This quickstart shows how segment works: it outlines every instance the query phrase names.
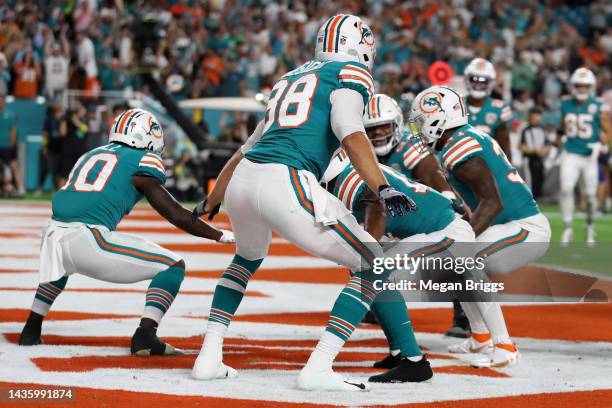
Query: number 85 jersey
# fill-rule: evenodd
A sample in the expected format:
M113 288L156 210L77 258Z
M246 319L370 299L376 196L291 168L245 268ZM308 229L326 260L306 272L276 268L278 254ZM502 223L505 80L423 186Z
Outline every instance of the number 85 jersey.
M561 121L562 119L565 134L564 147L567 152L585 156L591 155L592 151L590 144L600 141L601 124L602 112L609 112L609 106L600 99L595 97L591 97L582 103L577 101L574 97L569 96L563 98L561 102Z
M357 62L319 61L310 61L283 76L272 89L265 116L262 136L245 155L247 159L259 163L279 163L301 170L308 170L320 179L328 165L332 155L341 144L333 132L330 119L332 106L331 95L337 89L346 88L358 91L366 105L373 93L373 80L365 66Z
M77 162L72 169L67 182L54 196L52 202L52 219L63 222L79 222L90 225L103 225L113 232L122 218L130 212L143 195L133 184L131 176L138 175L153 177L165 184L165 173L163 161L159 155L150 150L136 149L116 143L112 143L86 152Z
M497 225L539 214L539 209L529 188L509 161L499 145L494 139L476 129L469 124L461 127L451 136L443 147L437 154L440 161L448 172L448 180L473 211L478 205L478 199L469 186L454 176L454 170L467 160L478 157L485 161L495 179L503 207L502 210L494 220L492 225Z

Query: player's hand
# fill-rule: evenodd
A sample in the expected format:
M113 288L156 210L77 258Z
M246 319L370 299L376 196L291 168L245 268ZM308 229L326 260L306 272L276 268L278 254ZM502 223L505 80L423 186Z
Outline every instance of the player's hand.
M468 212L462 200L457 198L451 200L452 204L452 207L454 211L462 216L466 216Z
M228 244L235 243L235 237L232 231L226 230L221 229L222 235L218 240L218 242Z
M208 214L208 220L211 222L218 213L220 209L220 203L215 206L216 207L210 208L210 206L206 200L199 202L195 207L192 212L192 222L194 223L203 215Z
M416 211L417 207L415 202L405 194L396 190L388 185L381 185L379 188L379 198L380 200L391 217L399 216L403 216L404 212Z

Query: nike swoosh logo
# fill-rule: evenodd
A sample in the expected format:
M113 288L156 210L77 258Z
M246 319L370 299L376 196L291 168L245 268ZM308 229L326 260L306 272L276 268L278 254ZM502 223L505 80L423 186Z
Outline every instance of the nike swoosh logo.
M350 385L352 385L362 390L363 390L367 387L362 383L353 383L345 380L344 382Z

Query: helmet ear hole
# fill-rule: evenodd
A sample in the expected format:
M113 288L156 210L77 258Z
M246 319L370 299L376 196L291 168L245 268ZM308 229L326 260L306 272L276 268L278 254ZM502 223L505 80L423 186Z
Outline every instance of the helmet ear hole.
M368 62L369 60L369 58L367 54L363 54L364 61Z
M431 123L431 126L437 126L439 122L439 120L435 120L435 121Z

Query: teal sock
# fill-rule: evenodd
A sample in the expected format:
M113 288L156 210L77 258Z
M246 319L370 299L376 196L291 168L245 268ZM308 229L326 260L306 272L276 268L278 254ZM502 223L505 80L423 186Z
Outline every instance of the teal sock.
M184 266L180 266L176 264L167 269L158 273L152 280L147 291L146 298L145 309L143 314L143 318L149 318L159 323L161 319L170 307L174 300L179 290L185 275L185 270Z
M376 292L371 283L361 278L361 274L357 272L349 281L338 297L331 311L326 330L340 338L341 340L346 341L364 317L376 297Z
M379 320L381 326L389 343L390 350L395 350L399 349L402 357L414 357L422 355L415 336L405 301L399 291L384 291L377 296L371 308L376 314Z
M220 323L228 327L245 293L249 280L262 263L263 259L252 260L248 260L236 254L232 262L226 269L222 275L216 287L209 316L209 322Z
M64 276L56 281L45 283L38 286L32 306L32 311L45 317L55 300L64 289L68 280L68 276Z

